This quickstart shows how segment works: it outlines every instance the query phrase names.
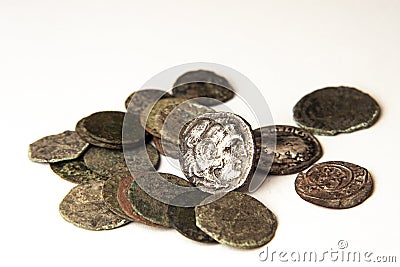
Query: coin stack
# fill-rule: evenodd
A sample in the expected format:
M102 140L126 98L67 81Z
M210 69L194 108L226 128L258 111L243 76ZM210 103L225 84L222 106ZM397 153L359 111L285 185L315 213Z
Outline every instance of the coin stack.
M187 238L204 243L220 243L239 248L253 248L265 245L272 239L277 228L277 218L272 211L246 191L256 170L264 175L285 175L298 174L294 184L295 191L302 199L319 206L338 209L350 208L360 204L371 195L373 186L372 177L366 169L351 163L336 161L315 164L322 156L322 147L314 135L331 135L350 132L369 127L375 123L380 113L380 107L373 98L357 89L349 87L330 87L317 90L303 97L293 108L294 118L299 127L287 125L268 125L255 129L243 118L233 113L216 111L211 107L227 101L235 96L235 92L227 79L209 70L193 70L178 77L171 92L154 89L147 89L134 92L125 101L126 112L114 111L96 112L78 121L75 130L45 137L29 145L29 158L36 162L49 163L52 170L61 178L77 184L64 198L59 205L60 214L67 221L79 227L90 230L105 230L112 229L134 222L156 227L173 228ZM178 159L184 177L157 172L161 155Z

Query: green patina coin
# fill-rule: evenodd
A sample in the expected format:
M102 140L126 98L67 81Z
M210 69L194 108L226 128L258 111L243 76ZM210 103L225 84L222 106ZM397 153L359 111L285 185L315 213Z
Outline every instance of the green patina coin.
M81 228L89 230L109 230L129 223L130 222L118 216L108 209L102 197L102 191L104 183L103 181L99 182L94 182L78 185L69 192L62 201L59 206L59 210L62 217L67 221Z
M59 162L55 163L51 163L50 166L54 173L55 173L60 177L68 181L79 184L87 183L93 181L97 181L106 180L107 178L96 173L91 170L86 166L84 162L83 157L68 161Z
M102 195L105 203L108 208L117 215L127 220L132 221L132 218L127 215L122 209L118 202L117 195L118 190L120 183L122 179L120 176L115 175L104 182L103 190L102 191Z
M202 230L218 242L231 246L241 248L255 248L260 247L268 243L274 236L277 226L277 220L275 216L264 204L252 197L243 193L237 192L230 192L221 198L211 203L204 205L195 207L196 221L196 225Z
M134 211L142 217L151 222L167 227L171 227L171 223L168 217L168 204L164 203L174 199L178 195L183 193L180 190L170 186L170 184L185 187L191 187L194 185L179 177L171 174L152 172L148 172L146 173L138 174L136 178L146 181L145 187L146 191L139 186L136 181L132 183L129 192L129 197ZM152 195L160 199L159 200L151 196ZM150 195L146 192L151 192L151 195ZM163 202L160 201L162 198Z
M31 160L35 162L44 162L51 163L75 159L79 157L88 147L89 143L82 139L76 132L72 131L66 131L59 134L47 136L40 139L29 145L28 155Z
M380 112L380 108L377 102L369 95L355 88L343 86L337 87L329 87L317 90L305 96L299 100L293 109L293 113L294 119L299 126L306 129L315 134L324 135L334 135L340 133L347 133L351 132L372 126L378 119Z
M173 97L167 92L162 90L154 89L143 89L145 90L140 90L132 93L126 100L125 102L125 106L128 112L133 113L139 114L143 112L148 106L151 106L155 104L159 99Z
M75 130L80 137L88 143L94 146L99 147L110 149L115 149L120 150L122 149L122 145L120 144L111 144L99 141L90 136L90 135L84 126L85 120L85 118L82 118L76 125Z

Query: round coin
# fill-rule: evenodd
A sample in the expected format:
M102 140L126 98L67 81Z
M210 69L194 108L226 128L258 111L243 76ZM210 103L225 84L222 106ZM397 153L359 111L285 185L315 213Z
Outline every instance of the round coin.
M117 149L121 150L122 149L122 145L120 144L111 144L99 141L91 137L90 135L84 126L85 122L85 118L82 118L76 125L75 130L78 135L84 140L88 143L94 146L110 149Z
M166 140L162 140L161 138L154 137L153 139L154 145L158 152L162 155L166 156L176 159L180 158L179 157L179 146L170 142Z
M295 182L295 188L298 195L305 200L313 204L329 208L341 209L350 208L359 205L364 201L372 194L373 186L373 181L371 175L366 169L354 164L340 161L332 161L316 164L313 166L305 173L299 173Z
M339 87L329 87L317 90L303 97L294 107L293 112L294 119L299 126L306 129L315 134L324 135L334 135L340 133L347 133L372 126L378 119L380 112L380 108L377 102L371 96L351 87L341 86Z
M122 179L120 176L115 175L104 182L102 193L103 198L106 205L110 210L119 216L127 220L131 221L133 219L130 217L123 211L118 202L117 195L119 185Z
M51 163L75 159L79 157L88 147L89 143L83 140L76 132L72 131L65 131L59 134L47 136L40 139L29 145L28 155L30 159L35 162L44 162Z
M133 113L139 114L145 110L148 106L151 106L155 104L159 99L173 97L167 92L162 90L154 89L143 89L145 90L140 90L132 93L126 100L125 102L125 106L128 111L128 112Z
M130 222L118 216L108 209L108 208L105 204L101 194L104 182L93 182L89 183L78 185L69 192L62 201L59 206L59 210L62 217L67 221L81 228L89 230L106 230L115 228L129 223Z
M320 144L314 136L306 130L291 126L281 125L274 126L268 126L256 129L254 132L257 156L261 155L258 167L261 169L270 167L269 174L276 175L287 175L297 173L307 168L321 158L322 154L322 149Z
M255 147L253 135L250 125L242 118L235 114L227 112L216 112L202 115L189 122L180 134L180 157L179 159L181 168L186 177L197 187L206 192L212 193L221 192L228 192L240 187L245 183L247 178L251 178L254 171L256 157L255 156Z
M274 236L277 226L277 220L275 216L264 204L252 197L243 193L237 192L230 192L221 198L215 201L205 205L195 207L196 224L200 229L219 242L230 246L242 248L253 248L260 247L268 243Z

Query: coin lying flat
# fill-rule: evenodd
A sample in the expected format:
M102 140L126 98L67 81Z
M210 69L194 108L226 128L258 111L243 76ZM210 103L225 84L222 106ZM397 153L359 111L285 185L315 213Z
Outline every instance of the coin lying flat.
M103 199L107 207L114 213L120 217L130 221L132 221L132 218L130 217L123 211L118 202L117 195L119 185L122 179L120 176L115 175L105 181L104 184L102 192Z
M354 164L340 161L332 161L313 165L305 174L300 172L295 181L295 188L298 195L305 200L313 204L329 208L341 209L350 208L359 205L364 201L372 194L373 186L373 181L371 175L366 169Z
M90 136L90 135L84 126L86 118L82 118L76 125L75 130L80 137L88 143L94 146L99 147L110 149L116 149L120 150L122 149L122 145L120 144L111 144L99 141Z
M145 90L140 90L132 93L126 100L125 102L125 106L128 111L128 112L133 113L139 114L145 110L148 106L151 106L155 104L159 99L173 97L167 92L162 90L154 89L143 89Z
M196 70L187 72L182 75L175 81L174 86L172 92L175 97L180 97L189 99L203 97L198 99L199 103L206 105L216 105L221 102L225 102L229 100L234 97L235 93L233 92L232 87L226 78L219 75L214 72L206 70Z
M137 175L136 179L144 179L147 181L146 185L146 191L139 186L136 181L132 183L129 192L129 197L134 211L142 217L154 223L167 227L171 227L171 223L168 217L168 207L169 205L149 195L147 192L151 192L166 201L174 199L180 192L173 187L168 187L169 183L183 187L192 187L190 183L183 179L174 175L165 173L148 172ZM167 186L165 183L167 181Z
M87 183L93 181L97 181L106 180L107 178L96 173L90 170L85 164L82 157L72 160L59 162L55 163L51 163L50 166L54 173L55 173L60 177L68 181L79 184Z
M260 155L262 149L262 153L258 167L262 169L270 166L269 174L276 175L285 175L297 173L307 168L321 158L322 154L322 149L318 140L310 133L306 130L291 126L281 125L277 125L275 126L267 126L254 130L255 142L257 151L256 155Z
M40 139L29 145L28 155L30 159L35 162L46 162L51 163L74 159L77 158L88 148L89 144L81 138L79 136L76 132L72 131L65 131L59 134L47 136Z
M78 185L69 192L62 201L59 206L59 210L62 217L67 221L81 228L89 230L106 230L115 228L126 224L130 222L112 213L105 204L101 194L104 182L93 182L84 184Z
M253 134L250 126L244 119L235 114L227 112L216 112L202 115L192 120L180 134L180 166L187 179L200 189L210 193L231 191L243 185L248 177L251 177L254 171L255 149Z
M254 248L262 246L268 243L274 236L277 226L277 220L274 214L262 203L250 196L239 192L230 192L221 198L215 201L205 205L195 207L196 221L196 225L202 230L218 242L235 247L244 248Z
M341 86L339 87L329 87L317 90L303 97L295 106L293 110L294 119L299 126L306 129L315 134L324 135L334 135L340 133L347 133L372 126L378 119L380 112L380 108L377 102L370 96L357 89L350 87Z

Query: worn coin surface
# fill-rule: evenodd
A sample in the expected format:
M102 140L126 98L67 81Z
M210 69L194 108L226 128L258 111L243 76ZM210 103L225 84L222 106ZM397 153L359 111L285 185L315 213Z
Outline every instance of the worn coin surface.
M315 134L324 135L334 135L340 133L347 133L372 126L378 119L380 112L380 108L377 102L369 95L355 88L343 86L337 87L329 87L317 90L305 96L297 103L293 109L293 113L294 119L299 126L306 129Z
M107 178L96 173L91 170L86 166L84 162L83 157L78 157L80 158L72 160L53 163L51 163L50 166L54 173L55 173L60 177L68 181L79 184L86 183L92 181L97 181L106 180Z
M192 184L177 176L171 174L163 173L150 172L146 173L138 174L137 179L144 179L147 181L145 185L145 190L138 185L136 181L132 183L129 192L129 197L134 211L142 217L156 224L166 227L171 227L171 223L168 217L168 204L163 202L171 200L183 192L169 186L169 183L183 187L192 187ZM165 201L162 202L152 196L161 197ZM150 192L153 196L150 195L146 192Z
M299 173L295 182L295 188L298 195L305 200L313 204L329 208L341 209L350 208L359 205L371 195L373 190L373 181L369 172L364 168L351 163L339 161L331 161L322 163L316 164L309 169L306 173Z
M69 192L62 201L59 206L59 210L62 217L67 221L81 228L89 230L106 230L115 228L126 224L130 222L118 216L108 209L102 197L102 190L104 183L103 181L99 182L94 182L78 185Z
M166 140L161 140L163 139L159 138L154 137L153 139L154 145L159 153L162 155L166 156L176 159L180 158L179 157L179 147L177 144L173 144L173 143Z
M245 183L247 178L253 175L255 164L255 147L253 133L248 123L242 118L235 114L227 112L214 112L199 116L191 121L180 134L180 157L179 159L181 168L186 177L201 190L211 193L220 192L228 192L240 187Z
M175 82L173 87L172 92L175 97L179 97L191 99L194 98L198 98L199 103L206 105L216 105L221 102L225 102L233 98L235 94L230 84L227 79L219 75L214 72L206 70L196 70L187 72L180 76Z
M322 149L318 140L308 131L297 127L284 125L277 125L273 126L268 126L256 129L254 132L256 146L257 156L261 155L258 167L261 169L271 166L268 174L277 175L285 175L297 173L307 168L317 161L322 155Z
M113 212L119 216L127 220L131 221L133 219L127 215L122 209L118 202L117 194L119 186L120 183L123 178L117 175L115 175L106 180L103 187L102 194L104 201L107 207Z
M261 202L250 196L240 192L230 192L221 198L215 201L205 205L195 207L196 225L202 230L218 242L235 247L244 248L253 248L260 247L268 243L274 236L277 226L277 220L274 214Z
M88 147L89 143L83 140L76 132L72 131L65 131L59 134L47 136L40 139L29 145L28 155L30 159L35 162L44 162L51 163L74 159L79 157Z
M106 148L111 149L117 149L121 150L122 149L122 145L120 144L111 144L99 141L93 138L88 132L84 126L86 118L82 118L76 125L75 130L78 135L84 140L90 144L94 146Z
M135 91L127 98L125 102L125 106L128 112L133 113L139 114L145 110L148 106L151 106L155 104L159 99L172 97L172 95L165 91L157 89L145 89L143 90Z

